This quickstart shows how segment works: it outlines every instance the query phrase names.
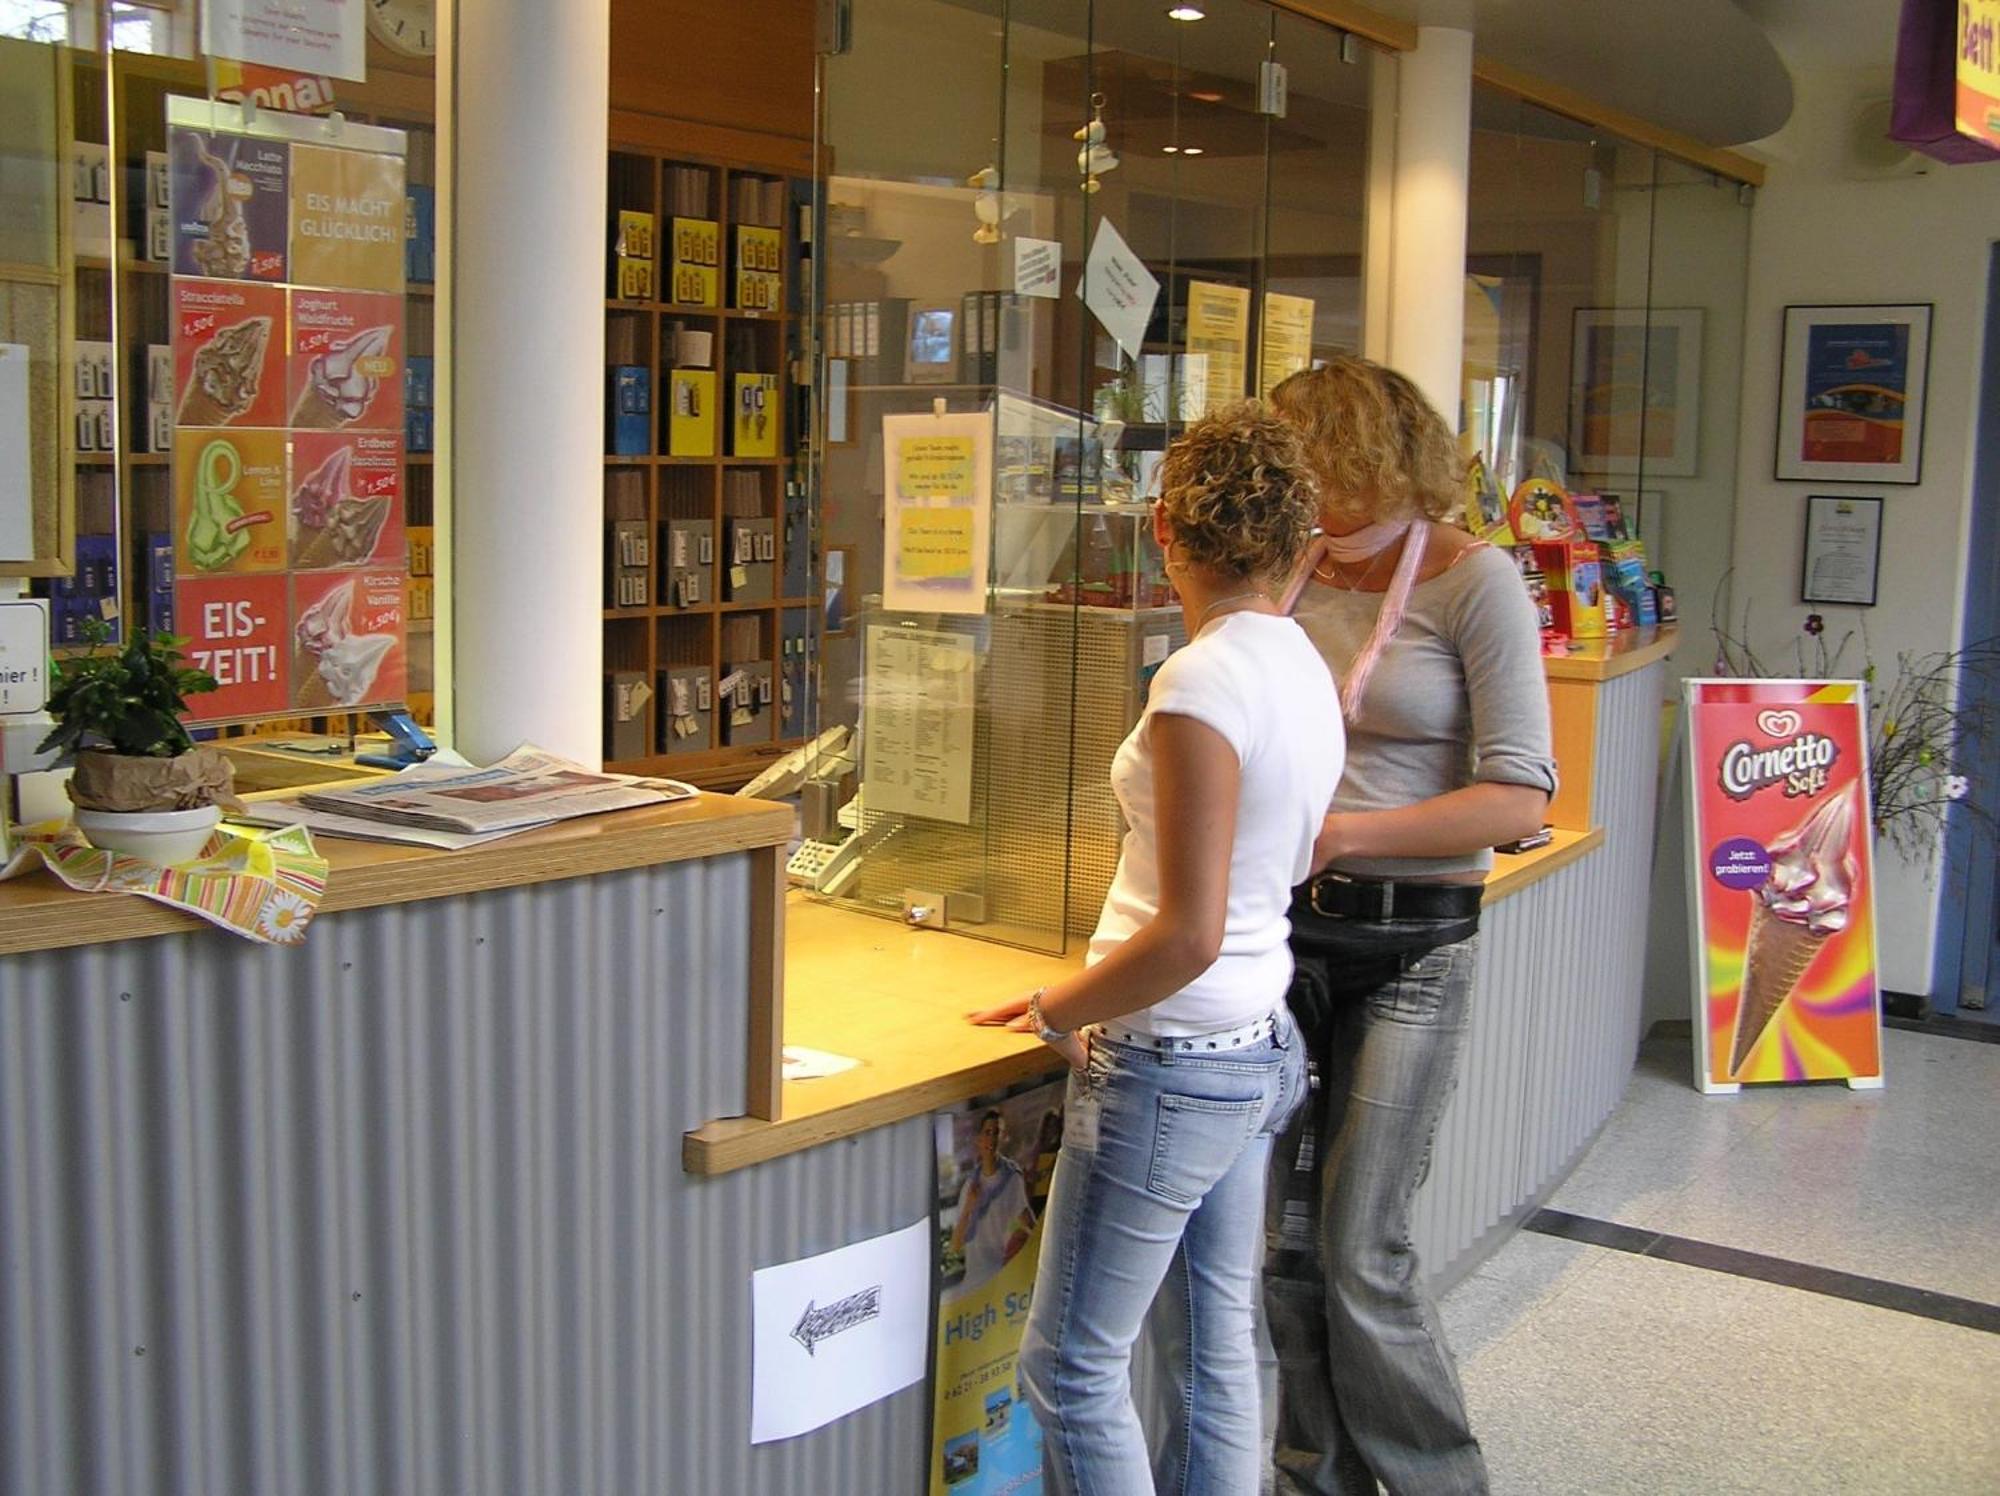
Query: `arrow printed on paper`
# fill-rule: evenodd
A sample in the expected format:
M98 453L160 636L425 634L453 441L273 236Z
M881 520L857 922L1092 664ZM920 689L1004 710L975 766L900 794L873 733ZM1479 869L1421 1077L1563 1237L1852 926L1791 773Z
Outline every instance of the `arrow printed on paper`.
M879 1317L882 1288L878 1285L861 1291L821 1308L809 1301L791 1335L813 1356L817 1343Z

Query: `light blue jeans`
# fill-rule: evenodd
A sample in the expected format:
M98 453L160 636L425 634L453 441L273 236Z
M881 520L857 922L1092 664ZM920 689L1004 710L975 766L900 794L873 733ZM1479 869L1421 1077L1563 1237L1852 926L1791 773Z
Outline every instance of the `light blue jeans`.
M1131 1396L1131 1354L1147 1312L1161 1286L1185 1299L1188 1336L1180 1409L1177 1496L1248 1496L1258 1490L1261 1442L1255 1326L1267 1175L1273 1139L1304 1096L1305 1062L1296 1031L1282 1007L1273 1038L1223 1056L1163 1053L1094 1038L1086 1071L1070 1076L1063 1137L1045 1219L1035 1292L1022 1347L1022 1371L1027 1397L1044 1434L1045 1479L1052 1496L1153 1496L1155 1489L1142 1428Z

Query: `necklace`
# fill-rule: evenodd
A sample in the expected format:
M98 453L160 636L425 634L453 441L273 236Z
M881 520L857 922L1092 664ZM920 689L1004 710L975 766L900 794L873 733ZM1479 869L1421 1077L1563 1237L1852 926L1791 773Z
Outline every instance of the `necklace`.
M1389 545L1368 558L1358 574L1349 574L1341 563L1329 555L1327 560L1332 569L1331 573L1316 567L1314 574L1321 581L1348 591L1360 590L1373 576L1383 559L1397 548Z
M1269 602L1269 598L1264 592L1257 590L1250 590L1219 599L1204 607L1197 616L1193 634L1199 634L1205 625L1217 611L1229 604L1251 600Z

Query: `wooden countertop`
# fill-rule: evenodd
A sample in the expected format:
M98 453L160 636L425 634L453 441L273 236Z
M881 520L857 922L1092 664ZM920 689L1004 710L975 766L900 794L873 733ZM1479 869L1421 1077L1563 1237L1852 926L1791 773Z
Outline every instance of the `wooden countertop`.
M794 817L788 805L705 794L694 800L580 819L457 852L325 836L316 841L332 868L322 913L452 896L781 845L793 835ZM75 893L43 871L0 883L0 955L214 928L195 917L137 896Z
M1031 1036L969 1025L964 1016L1058 979L1082 965L1082 950L1058 958L944 932L922 930L792 893L786 908L784 1041L789 1044L857 1058L862 1064L835 1076L783 1083L779 1121L742 1117L713 1120L684 1138L683 1161L689 1173L724 1173L922 1114L1059 1069L1061 1061ZM1588 832L1557 831L1551 845L1519 856L1498 858L1485 893L1488 908L1601 847L1605 833L1598 827Z
M1636 671L1665 658L1679 644L1679 630L1677 624L1625 631L1606 639L1577 641L1567 656L1544 656L1545 672L1548 678L1558 680L1606 681Z

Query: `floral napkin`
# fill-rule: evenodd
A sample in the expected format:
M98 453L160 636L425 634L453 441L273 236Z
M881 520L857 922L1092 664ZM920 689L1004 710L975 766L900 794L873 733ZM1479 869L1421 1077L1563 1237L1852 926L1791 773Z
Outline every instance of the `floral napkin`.
M251 941L283 945L299 944L326 890L329 867L304 828L259 829L229 827L214 833L199 859L168 869L90 846L71 823L52 821L15 829L11 856L0 870L0 880L14 878L43 865L74 891L136 894L191 913Z

